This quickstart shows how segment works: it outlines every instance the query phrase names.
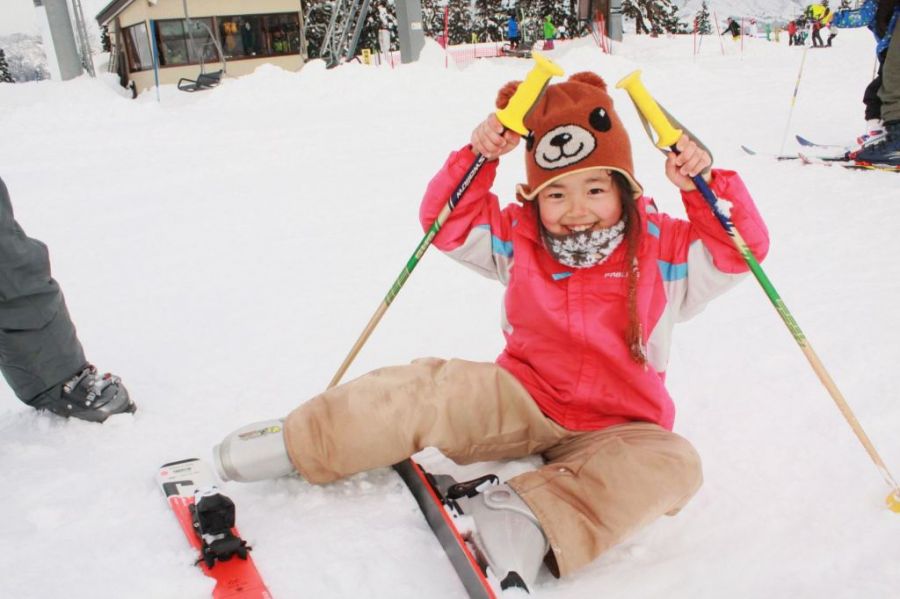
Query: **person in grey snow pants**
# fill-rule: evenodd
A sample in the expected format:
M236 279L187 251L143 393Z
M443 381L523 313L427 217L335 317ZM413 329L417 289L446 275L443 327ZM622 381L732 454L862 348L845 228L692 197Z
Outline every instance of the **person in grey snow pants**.
M900 167L900 26L900 0L880 0L875 17L875 33L880 39L890 35L890 40L881 69L881 85L877 95L880 102L880 113L885 135L870 145L865 145L855 156L855 160Z
M108 373L99 376L95 367L87 362L58 283L51 277L48 249L44 243L26 236L20 225L15 221L10 197L5 183L0 178L0 371L18 398L34 408L47 410L60 415L101 422L113 414L134 411L135 407L120 379Z

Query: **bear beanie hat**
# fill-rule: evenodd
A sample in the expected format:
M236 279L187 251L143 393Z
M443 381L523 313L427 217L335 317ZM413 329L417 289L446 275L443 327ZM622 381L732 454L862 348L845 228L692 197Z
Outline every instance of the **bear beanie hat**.
M527 184L517 186L517 192L521 199L533 200L542 189L554 181L570 173L599 168L618 171L629 181L634 198L642 196L642 188L633 175L633 164L629 137L615 111L604 80L592 72L575 73L565 82L549 85L533 108L525 117L524 123L530 133L526 140L525 152ZM512 82L505 85L498 94L496 106L504 109L520 82Z

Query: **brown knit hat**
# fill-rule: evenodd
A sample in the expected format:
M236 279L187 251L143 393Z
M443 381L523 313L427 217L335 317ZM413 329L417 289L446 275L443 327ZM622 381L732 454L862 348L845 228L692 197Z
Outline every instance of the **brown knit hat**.
M566 82L548 86L537 103L525 117L524 124L531 134L527 137L525 154L528 185L517 185L517 192L522 199L533 200L542 189L553 181L571 173L596 168L614 170L623 174L629 182L635 199L642 195L642 187L633 176L633 165L629 137L617 115L603 79L590 71L573 74ZM505 107L518 86L518 82L510 82L499 91L496 103L499 109Z

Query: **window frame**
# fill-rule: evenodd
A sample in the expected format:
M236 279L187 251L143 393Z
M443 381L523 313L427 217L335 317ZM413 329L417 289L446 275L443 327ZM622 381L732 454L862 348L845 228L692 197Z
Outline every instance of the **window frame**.
M143 21L121 28L123 40L125 46L129 73L149 71L153 69L153 51L148 27L146 21ZM146 44L147 60L150 62L145 67L142 61L143 59L137 40L142 40ZM137 28L143 28L143 35L137 32ZM132 30L137 34L132 36Z
M154 31L160 68L176 68L221 62L217 48L212 48L212 56L206 56L204 50L208 49L209 41L204 41L200 47L188 43L190 38L187 26L187 19L181 18L154 19ZM163 60L163 45L179 41L183 46L186 60L182 62L168 62ZM180 37L173 35L164 38L160 24L180 23L181 27L181 33ZM201 21L206 23L213 35L217 36L217 17L213 16L192 17L190 21L194 22ZM217 43L222 43L217 37L209 37L205 28L200 27L204 40L213 40ZM191 50L192 46L194 51L192 56Z
M303 55L301 44L302 40L301 32L302 26L302 21L300 13L296 11L289 12L216 15L216 34L219 38L228 61L236 61L258 59L265 59L289 56L299 56ZM241 46L244 54L228 56L226 41L223 37L222 25L226 22L241 22L235 35L241 36L240 28L245 20L250 18L257 19L258 27L254 27L254 32L262 36L262 51L254 55L247 54L242 41ZM296 26L297 42L297 49L291 51L288 39L288 52L278 52L274 50L271 29L272 23L269 19L273 17L286 17L293 20L292 24ZM278 23L275 25L283 25L286 23Z

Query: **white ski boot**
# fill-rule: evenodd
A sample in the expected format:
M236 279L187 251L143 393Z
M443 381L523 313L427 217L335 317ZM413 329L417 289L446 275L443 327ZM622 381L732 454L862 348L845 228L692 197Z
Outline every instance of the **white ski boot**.
M296 472L288 456L283 435L283 420L276 419L253 423L240 428L230 434L213 449L214 464L218 475L223 481L253 482L281 477Z
M486 563L489 571L496 579L504 597L523 596L529 593L537 577L540 567L549 548L549 544L535 515L517 493L507 483L488 486L462 504L462 510L473 519L474 528L471 539L481 559Z

